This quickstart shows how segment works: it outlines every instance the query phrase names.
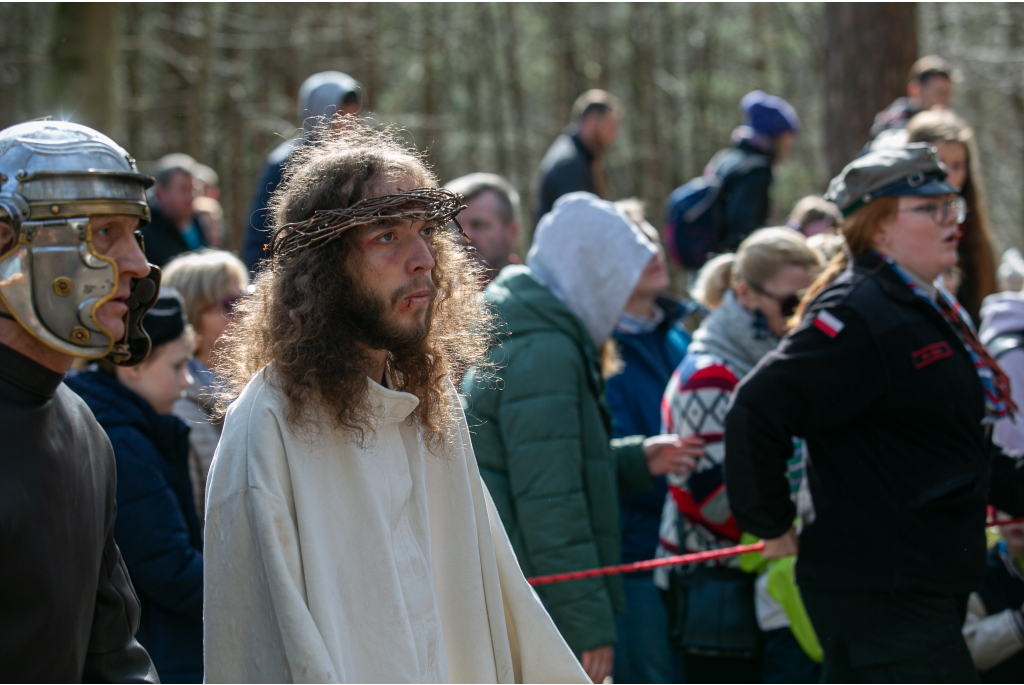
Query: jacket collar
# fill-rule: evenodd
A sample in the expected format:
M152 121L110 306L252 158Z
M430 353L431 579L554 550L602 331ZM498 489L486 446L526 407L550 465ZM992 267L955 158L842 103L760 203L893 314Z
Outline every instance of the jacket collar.
M681 320L700 310L702 306L690 300L682 300L666 295L661 295L656 298L655 304L661 309L664 316L655 328L648 333L631 334L616 329L613 334L616 339L622 341L627 341L639 335L649 335L653 334L664 335L672 328L678 325Z
M888 298L894 301L917 308L923 315L931 320L945 334L959 341L954 330L938 311L922 297L912 291L898 274L883 260L873 252L855 257L850 269L854 280L858 281L871 277ZM967 354L962 343L955 346L955 349L962 349Z
M657 303L665 313L665 317L654 331L648 333L630 334L617 330L613 333L613 337L622 348L631 350L636 356L636 361L643 363L654 373L663 377L666 383L674 370L674 366L681 360L686 351L682 349L677 359L670 358L668 351L669 343L666 339L671 333L672 327L677 327L682 319L699 310L700 305L690 300L679 300L666 296L659 296ZM651 336L656 336L663 351L661 358L655 355L651 348L641 341Z
M187 459L188 453L187 437L191 429L176 416L158 414L149 402L108 374L97 370L90 370L76 374L69 378L68 384L89 406L98 421L106 431L121 426L129 426L141 432L151 440L164 458L172 462Z
M877 255L870 251L855 257L850 268L854 279L858 281L872 276L888 297L896 301L909 304L924 303L922 299L912 291L894 271Z

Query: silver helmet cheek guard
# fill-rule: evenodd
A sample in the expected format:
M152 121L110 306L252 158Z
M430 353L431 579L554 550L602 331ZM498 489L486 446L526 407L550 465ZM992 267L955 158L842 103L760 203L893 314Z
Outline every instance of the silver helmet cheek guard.
M151 264L150 273L143 279L133 279L127 305L129 310L124 316L124 333L117 339L98 319L99 309L116 295L119 278L118 267L114 260L95 252L89 218L83 217L45 221L26 221L21 223L18 242L8 253L0 257L0 300L21 326L48 347L67 355L89 359L107 358L119 365L137 365L149 354L151 343L141 324L144 315L157 299L161 272Z

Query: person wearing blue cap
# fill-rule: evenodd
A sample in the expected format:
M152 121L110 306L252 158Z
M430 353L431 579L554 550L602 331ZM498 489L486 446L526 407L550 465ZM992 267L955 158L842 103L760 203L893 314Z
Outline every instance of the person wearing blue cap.
M785 160L800 126L799 118L790 104L783 99L756 89L744 96L740 104L744 122L731 134L736 146L719 153L708 165L722 181L722 225L719 230L722 247L734 252L740 243L755 230L766 225L770 207L770 187L773 181L772 167Z
M172 413L174 404L192 383L187 364L192 355L194 335L184 316L184 305L177 291L166 289L144 319L153 347L150 356L136 367L118 367L106 361L69 379L67 383L88 405L111 441L117 465L117 514L113 529L142 607L137 639L148 651L163 683L198 683L203 681L203 572L202 535L194 503L189 472L189 428Z
M306 142L309 134L323 118L332 119L336 114L355 115L361 111L363 104L362 90L358 82L348 74L336 71L325 71L310 76L303 83L298 92L298 116L304 130L279 145L269 154L261 171L249 211L244 217L242 260L253 273L265 256L263 247L269 241L268 224L270 217L268 208L271 196L281 182L286 163L297 148Z
M980 589L985 573L986 505L991 504L1013 516L1024 516L1024 471L1020 460L993 446L991 424L1017 412L1006 375L978 339L969 317L937 278L955 264L966 207L929 144L916 144L902 148L873 151L849 164L831 183L825 197L842 211L846 250L835 257L806 295L799 311L800 323L739 385L725 422L725 476L731 509L740 528L765 539L764 557L774 559L799 552L795 579L824 653L822 682L979 682L961 631L970 592ZM796 436L807 442L809 498L793 502L786 470Z

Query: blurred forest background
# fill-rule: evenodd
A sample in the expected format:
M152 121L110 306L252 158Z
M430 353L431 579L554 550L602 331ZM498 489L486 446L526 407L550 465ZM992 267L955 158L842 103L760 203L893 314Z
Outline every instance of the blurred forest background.
M522 192L525 224L529 229L536 168L547 147L567 123L573 98L588 88L606 88L622 99L625 109L621 132L605 163L612 199L636 195L646 201L652 223L661 224L662 204L672 189L697 174L739 122L738 99L756 87L785 97L796 107L804 126L791 159L778 169L774 194L775 219L783 222L792 204L803 195L823 192L829 180L864 144L873 114L904 93L907 68L921 54L941 54L964 74L954 96L955 107L977 130L995 230L1004 248L1024 243L1024 6L1002 4L546 4L247 4L144 4L0 3L0 128L46 114L91 125L110 135L142 162L184 151L219 172L229 247L237 248L258 172L268 151L296 131L295 95L307 75L329 69L348 72L363 85L370 117L405 128L410 142L427 151L442 182L471 171L492 171L507 176Z

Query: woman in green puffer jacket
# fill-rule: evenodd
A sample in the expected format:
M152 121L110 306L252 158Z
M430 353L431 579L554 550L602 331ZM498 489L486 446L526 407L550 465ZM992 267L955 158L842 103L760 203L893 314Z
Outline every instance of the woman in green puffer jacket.
M701 453L700 440L663 436L634 436L611 441L611 416L605 404L599 350L609 338L629 296L646 266L656 258L657 249L616 206L587 192L564 195L539 224L526 266L508 265L484 292L507 327L490 354L500 381L470 369L462 383L476 458L526 577L620 563L619 492L645 491L653 487L653 477L670 472L685 474ZM615 635L614 614L625 610L621 576L609 576L538 587L538 592L561 632L595 683L611 673Z

